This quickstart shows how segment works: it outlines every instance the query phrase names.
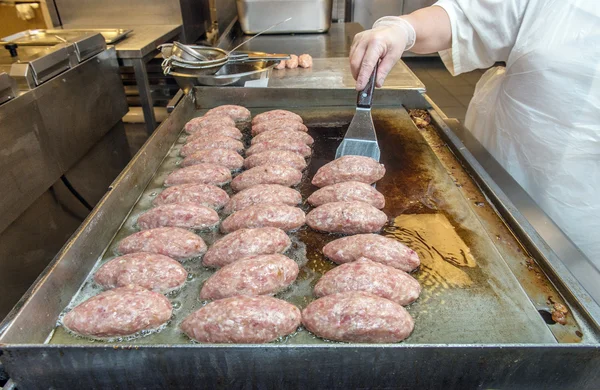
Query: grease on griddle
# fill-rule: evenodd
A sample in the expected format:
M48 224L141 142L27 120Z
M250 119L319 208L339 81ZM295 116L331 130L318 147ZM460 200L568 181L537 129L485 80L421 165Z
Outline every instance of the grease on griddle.
M454 288L464 288L473 284L473 280L462 268L476 268L476 261L469 248L458 234L446 216L442 214L413 214L411 215L402 215L394 219L392 226L386 229L386 235L396 238L417 252L421 261L420 271L414 275L424 286L429 286L431 290Z

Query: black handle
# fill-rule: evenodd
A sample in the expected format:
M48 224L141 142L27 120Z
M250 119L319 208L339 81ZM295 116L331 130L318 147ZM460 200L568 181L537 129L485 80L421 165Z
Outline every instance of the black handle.
M367 84L363 90L358 93L357 102L357 107L366 108L370 108L372 104L373 94L375 87L378 65L379 67L379 61L378 61L371 75Z
M9 43L4 46L10 53L11 57L17 57L18 55L17 51L18 45L14 43Z

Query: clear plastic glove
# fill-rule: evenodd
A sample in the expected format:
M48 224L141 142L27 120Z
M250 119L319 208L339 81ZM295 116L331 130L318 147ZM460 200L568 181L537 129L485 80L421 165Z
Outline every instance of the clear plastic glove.
M416 35L415 30L409 22L400 17L387 16L376 21L371 30L364 31L356 35L352 44L350 54L350 64L353 77L357 80L356 89L360 90L364 89L379 59L381 59L378 69L378 73L376 83L377 87L381 87L385 79L393 67L401 57L403 52L412 48L416 40Z

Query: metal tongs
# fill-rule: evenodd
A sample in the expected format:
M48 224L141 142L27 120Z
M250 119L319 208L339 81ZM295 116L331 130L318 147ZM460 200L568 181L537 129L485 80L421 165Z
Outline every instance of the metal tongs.
M371 109L378 64L377 63L365 88L358 93L356 111L343 140L336 152L336 159L346 155L356 155L370 157L379 162L380 156L380 151L374 126L371 113Z

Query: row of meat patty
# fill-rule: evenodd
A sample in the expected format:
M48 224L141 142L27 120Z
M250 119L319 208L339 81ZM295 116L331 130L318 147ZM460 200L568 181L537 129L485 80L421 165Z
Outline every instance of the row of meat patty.
M385 205L385 197L370 185L385 175L385 168L374 160L356 156L347 156L324 165L311 181L319 188L306 200L314 207L307 215L298 207L304 199L294 187L300 183L314 142L300 116L289 111L273 110L251 117L250 111L241 106L225 105L210 110L202 117L193 119L185 125L186 142L181 148L182 166L168 175L164 182L165 188L153 201L153 207L137 218L138 231L118 244L119 256L103 264L94 274L94 282L106 290L75 307L62 318L62 325L73 333L97 339L111 339L159 329L172 319L173 310L167 294L182 287L189 276L181 261L201 261L204 266L218 269L203 283L199 296L201 301L211 301L181 321L180 329L194 341L216 343L265 343L293 333L302 324L317 336L332 340L364 342L397 342L408 336L413 328L413 320L403 307L416 299L420 292L420 285L408 273L420 265L416 253L395 240L377 234L388 220L381 210ZM299 272L298 263L284 255L292 242L287 233L306 225L320 232L353 234L333 241L323 248L324 255L340 265L324 275L314 288L317 298L301 312L296 306L272 296L294 284ZM209 247L195 232L217 228L226 235ZM252 137L246 150L241 128L250 128ZM222 187L228 184L235 193L231 196Z

